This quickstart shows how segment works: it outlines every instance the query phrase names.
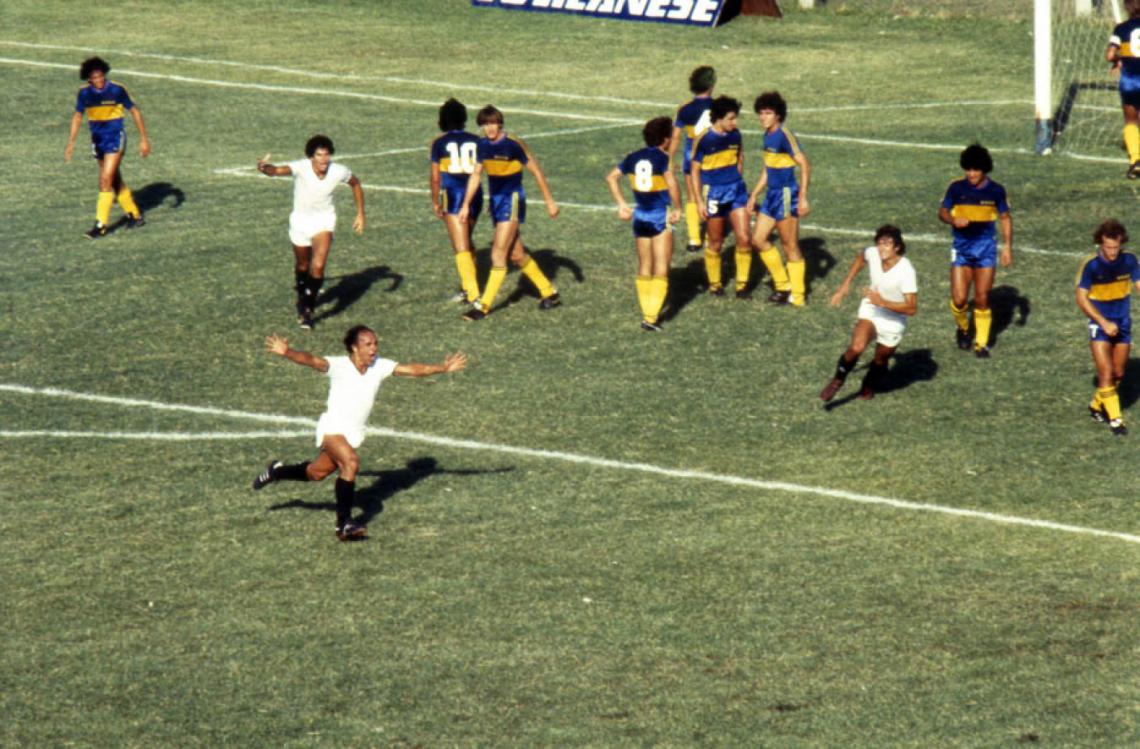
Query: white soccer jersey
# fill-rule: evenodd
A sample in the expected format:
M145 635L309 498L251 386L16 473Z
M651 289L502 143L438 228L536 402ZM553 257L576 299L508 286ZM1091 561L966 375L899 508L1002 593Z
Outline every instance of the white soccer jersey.
M379 357L362 375L348 356L325 357L329 364L328 375L330 383L326 409L319 419L316 438L318 448L326 434L342 434L355 449L363 442L365 428L380 384L392 374L398 365L395 361Z
M292 171L294 186L294 196L293 213L299 214L335 213L332 194L337 185L347 183L352 176L352 172L347 167L331 161L324 179L316 175L310 159L291 162L287 165Z
M868 265L870 276L870 287L878 292L885 301L904 302L906 293L917 294L917 281L914 267L907 258L903 257L888 271L884 271L877 247L873 246L864 250L864 259ZM857 316L861 319L870 320L875 326L879 343L886 346L897 347L907 324L907 315L872 304L865 296L861 301Z

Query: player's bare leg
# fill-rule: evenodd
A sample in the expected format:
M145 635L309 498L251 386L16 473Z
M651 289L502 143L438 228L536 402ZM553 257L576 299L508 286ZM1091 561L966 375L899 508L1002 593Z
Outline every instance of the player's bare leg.
M799 219L795 217L787 217L776 223L776 229L779 236L784 253L789 280L790 292L789 302L794 306L803 306L806 301L806 270L803 256L798 243Z
M969 326L968 297L970 287L974 280L974 267L952 265L950 271L950 305L956 326L956 343L959 349L968 351L971 347L968 330Z
M710 294L717 296L723 296L724 292L722 280L722 264L721 253L727 230L725 218L709 216L706 221L706 229L707 247L704 252L705 265Z
M751 263L753 250L751 243L750 218L746 208L737 208L729 215L736 241L735 259L736 267L736 273L735 294L737 299L747 299L752 297L747 287L750 276Z
M322 441L321 454L309 467L309 476L323 478L331 473L330 466L339 474L334 489L336 501L336 533L341 540L349 540L363 537L366 533L365 528L352 522L351 517L355 491L355 480L359 467L359 458L355 450L343 435L325 435Z
M470 219L465 223L460 221L458 215L444 214L444 222L453 250L463 290L463 301L473 304L479 297L479 291L475 275L474 254L472 239L475 223L475 219Z
M773 286L773 292L768 298L768 302L775 304L785 304L790 300L791 286L787 270L778 250L771 244L770 237L776 226L775 218L761 213L757 219L751 237L751 242L772 278Z
M516 242L521 245L519 237L519 222L515 220L496 222L493 233L491 251L491 269L481 297L472 308L462 318L469 321L483 320L490 311L507 273L508 256L514 251Z
M992 320L992 311L990 307L989 294L992 289L996 269L992 267L980 267L973 270L974 306L975 337L974 344L975 354L980 358L989 358L989 336Z
M831 400L839 390L849 374L854 368L863 352L876 334L874 326L869 320L858 319L854 327L849 345L837 362L835 372L832 378L820 393L820 398L826 402Z

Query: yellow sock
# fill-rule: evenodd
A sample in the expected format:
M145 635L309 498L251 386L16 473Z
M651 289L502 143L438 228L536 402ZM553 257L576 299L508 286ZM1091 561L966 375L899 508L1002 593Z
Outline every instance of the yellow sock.
M542 271L532 257L528 257L527 261L520 269L521 273L532 282L539 292L540 297L545 298L551 296L555 291L551 283L547 277Z
M1090 410L1098 411L1102 409L1102 403L1100 397L1100 393L1099 389L1093 393L1094 395L1089 405Z
M1118 395L1115 387L1109 387L1105 388L1098 388L1095 396L1100 402L1107 416L1110 421L1121 418L1121 409Z
M722 278L721 259L719 253L712 252L711 250L705 250L704 256L707 278L711 289L722 288Z
M968 331L969 322L967 306L957 307L951 299L949 304L953 316L958 329L964 333Z
M1124 125L1123 132L1123 136L1127 151L1130 163L1134 163L1140 160L1140 126L1132 123Z
M685 219L689 245L701 245L700 217L698 207L695 202L690 201L685 203Z
M136 219L140 217L141 213L137 205L133 199L133 195L130 189L124 186L119 191L116 196L119 203L122 208L127 215Z
M806 263L802 260L798 261L789 261L787 264L787 270L790 281L790 290L791 292L790 303L796 306L801 306L805 303L806 293L806 284L805 280L806 272Z
M760 252L760 257L765 266L772 277L774 286L777 291L790 291L791 288L788 273L783 263L780 253L775 247L769 246L767 249Z
M108 226L110 212L115 198L114 193L110 191L105 192L101 191L98 196L96 214L96 218L97 222L104 226Z
M459 252L454 255L456 265L462 288L465 293L468 302L473 302L479 298L479 292L476 274L476 270L473 253L468 251Z
M492 267L490 271L484 291L480 301L480 305L483 311L489 313L500 288L504 280L507 273L507 267Z
M988 345L992 318L992 310L988 309L975 309L974 315L975 327L975 349L979 349Z
M650 284L651 292L649 315L649 322L656 323L659 317L667 296L668 290L668 277L663 275L661 276L652 276Z
M750 245L746 247L737 247L735 254L736 270L736 290L741 291L746 288L749 280L752 258L752 250Z
M648 322L655 322L649 318L651 315L650 310L652 306L652 277L639 275L636 279L635 283L640 309L644 320Z

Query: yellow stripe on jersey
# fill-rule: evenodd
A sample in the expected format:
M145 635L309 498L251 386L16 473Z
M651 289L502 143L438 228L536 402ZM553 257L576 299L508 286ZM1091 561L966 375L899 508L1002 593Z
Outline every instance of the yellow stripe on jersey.
M972 222L990 222L995 221L998 217L998 212L996 206L992 205L976 205L960 204L954 206L951 212L951 216L965 218Z
M1097 301L1114 301L1128 297L1131 290L1131 279L1127 274L1115 280L1107 283L1093 284L1089 290L1089 299Z
M764 152L763 157L765 166L773 169L794 168L796 163L792 155L784 153Z
M498 177L509 176L520 173L523 169L522 163L513 160L507 161L488 159L483 162L484 169L489 176Z
M701 162L701 166L703 170L711 170L736 165L738 161L737 151L733 149L722 151L704 156Z
M639 192L655 192L664 191L668 189L664 176L656 174L652 176L650 188L646 189L640 189L637 184L638 178L636 174L629 174L629 181L632 189Z
M94 121L106 121L118 119L122 119L124 109L122 104L116 103L117 104L93 106L86 108L86 114L89 120Z
M1134 57L1136 56L1133 51L1129 42L1123 42L1119 49L1119 55L1122 57Z
M439 169L443 172L450 173L451 169L451 159L448 157L444 157L439 160Z

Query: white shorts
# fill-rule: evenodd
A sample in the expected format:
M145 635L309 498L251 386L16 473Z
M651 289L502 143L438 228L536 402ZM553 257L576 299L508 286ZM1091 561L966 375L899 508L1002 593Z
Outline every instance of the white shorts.
M320 448L326 435L343 435L353 449L358 448L364 440L365 432L363 426L355 424L347 425L338 421L327 412L322 414L318 421L316 432L316 446Z
M289 224L289 234L290 240L293 245L302 247L311 246L312 242L312 237L323 232L333 232L336 224L336 212L316 213L295 213L290 213Z
M871 321L876 331L877 342L881 345L897 349L906 328L906 320L905 316L881 308L871 303L868 299L864 298L859 305L858 318Z

